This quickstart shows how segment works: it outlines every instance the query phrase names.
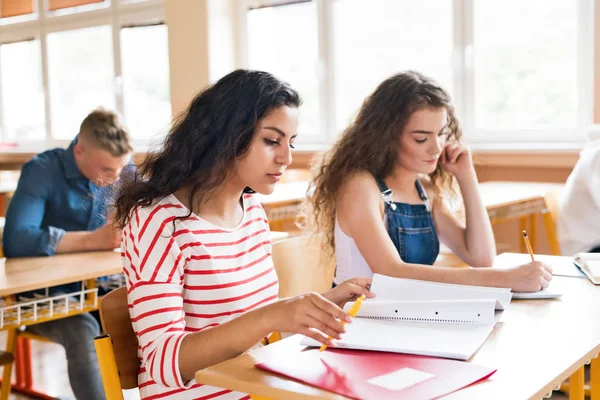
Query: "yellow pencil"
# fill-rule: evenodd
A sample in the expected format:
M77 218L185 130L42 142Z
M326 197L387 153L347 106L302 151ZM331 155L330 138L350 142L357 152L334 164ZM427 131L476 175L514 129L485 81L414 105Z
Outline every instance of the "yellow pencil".
M525 243L532 260L533 261L535 261L533 252L528 236L526 230L523 230L522 232Z
M351 317L355 317L359 310L362 304L362 302L366 297L364 294L359 297L351 307L348 312L348 313ZM327 345L323 344L320 348L320 352L323 352L327 347ZM342 325L344 325L346 321L341 321ZM333 340L333 337L329 336L329 340Z

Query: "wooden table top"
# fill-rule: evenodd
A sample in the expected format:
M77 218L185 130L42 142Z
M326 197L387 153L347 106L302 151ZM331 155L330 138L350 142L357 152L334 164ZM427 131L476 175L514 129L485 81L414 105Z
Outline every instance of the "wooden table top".
M562 189L565 184L551 183L527 182L491 181L479 183L479 187L483 202L486 207L493 207L500 206L526 200L544 195L545 193ZM263 205L267 206L288 204L302 201L305 199L309 181L298 181L296 182L282 183L275 186L274 192L270 195L260 195L260 200Z
M600 351L600 313L592 312L589 305L600 301L600 287L596 287L586 279L555 277L552 283L552 288L563 293L562 300L513 300L490 336L481 348L469 361L499 369L492 378L444 397L450 399L516 399L541 398L556 387ZM296 335L277 343L246 353L236 358L197 372L195 377L198 382L227 388L275 399L304 399L309 398L340 399L344 397L253 368L255 364L266 360L274 354L289 354L290 360L304 347L299 344L300 337Z
M120 253L115 251L97 251L56 255L48 257L8 258L5 265L4 273L0 275L0 296L6 295L80 281L122 272Z
M493 181L479 183L479 189L483 203L487 208L494 207L499 207L529 200L535 198L543 197L545 193L561 190L565 184L551 183L523 182Z
M282 183L275 185L275 189L273 193L269 195L264 195L258 194L260 202L264 206L284 205L296 203L303 201L306 197L306 193L309 185L309 181L301 181Z

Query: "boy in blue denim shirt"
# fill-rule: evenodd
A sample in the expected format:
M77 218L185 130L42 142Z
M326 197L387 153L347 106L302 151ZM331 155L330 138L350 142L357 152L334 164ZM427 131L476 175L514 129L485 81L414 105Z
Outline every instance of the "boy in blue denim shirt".
M57 253L63 253L112 249L120 246L121 231L114 229L106 209L113 196L114 184L130 161L132 152L128 134L115 113L102 109L97 109L88 115L82 122L79 133L67 149L56 148L39 154L23 166L18 185L7 212L3 238L4 253L9 257L51 256ZM52 321L27 327L32 331L64 346L67 356L69 377L72 389L77 399L105 399L92 338L101 333L97 319L87 313L68 318ZM54 294L58 292L67 293L75 289L67 285L52 289Z

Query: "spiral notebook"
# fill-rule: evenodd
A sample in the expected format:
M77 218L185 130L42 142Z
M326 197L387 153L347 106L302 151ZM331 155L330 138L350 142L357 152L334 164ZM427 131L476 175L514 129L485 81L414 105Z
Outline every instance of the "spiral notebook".
M335 342L338 348L382 351L467 360L477 351L491 333L500 315L496 310L503 310L509 303L512 295L509 289L503 289L445 284L389 277L375 274L372 284L372 291L377 294L377 298L365 300L353 323L347 325L346 332L341 340ZM321 344L306 337L301 344L315 346ZM345 307L346 311L353 303L349 303Z

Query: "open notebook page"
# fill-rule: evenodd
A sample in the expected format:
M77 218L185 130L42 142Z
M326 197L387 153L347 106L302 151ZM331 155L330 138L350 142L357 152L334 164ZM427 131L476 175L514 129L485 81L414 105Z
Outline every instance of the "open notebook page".
M472 300L412 301L390 301L369 299L365 301L353 322L346 327L346 332L336 344L338 348L382 351L433 356L466 360L483 344L493 329L495 321L495 299ZM320 346L320 343L309 338L303 338L302 344L310 346Z
M473 325L426 323L417 323L389 320L355 318L353 322L347 325L346 331L341 340L336 341L336 347L343 348L401 353L433 356L463 360L469 359L485 341L493 329L494 325ZM300 344L317 347L322 344L310 338L305 337Z
M379 274L374 274L372 282L371 289L377 296L378 300L456 300L479 299L492 299L496 300L496 309L501 310L505 309L508 305L512 297L511 289L449 284L392 277Z

